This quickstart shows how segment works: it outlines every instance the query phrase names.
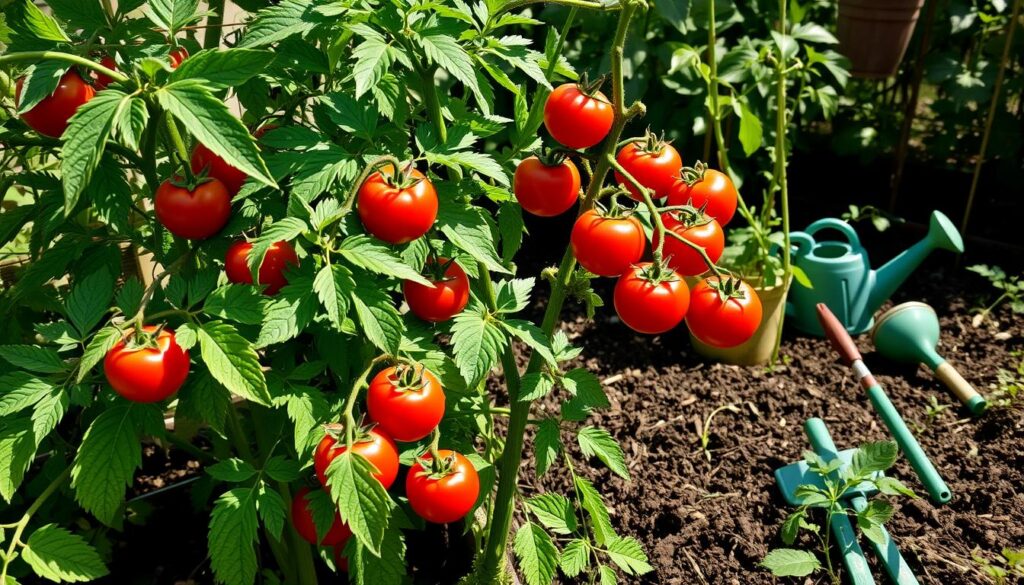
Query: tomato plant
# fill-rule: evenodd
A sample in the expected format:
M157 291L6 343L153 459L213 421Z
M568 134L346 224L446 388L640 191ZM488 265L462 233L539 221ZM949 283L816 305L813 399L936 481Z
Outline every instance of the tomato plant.
M599 276L617 276L622 274L641 259L647 244L642 224L633 216L614 217L595 210L588 210L579 216L574 225L571 235L571 243L574 254L582 267Z
M680 178L683 162L677 150L669 143L649 132L643 139L629 142L621 148L616 156L617 162L624 168L643 186L653 191L653 198L660 199L667 197L675 184ZM639 201L643 199L636 188L616 171L615 176L617 181L627 188L633 198Z
M691 293L691 307L686 319L688 327L693 335L708 345L724 348L736 346L748 340L760 326L762 318L762 307L759 297L749 284L739 280L710 277L703 279L695 285Z
M479 494L479 476L472 463L461 454L450 450L438 450L436 456L427 454L411 467L408 473L406 483L406 491L411 508L422 518L432 523L450 523L461 519L473 509Z
M178 344L172 331L147 325L130 338L120 340L105 354L103 365L104 373L108 382L117 393L129 401L146 403L162 401L174 394L184 383L189 371L189 353Z
M394 482L397 477L399 465L398 450L392 438L377 429L371 429L364 432L360 431L359 436L351 443L351 450L359 455L372 466L374 472L370 475L387 490ZM328 468L334 460L350 449L347 443L340 440L331 430L317 444L313 459L316 474L322 485L328 486L327 474Z
M527 158L520 162L516 169L513 180L513 191L518 202L529 213L543 217L551 217L566 212L577 200L581 183L579 172L574 163L563 155L556 154L541 158L534 156Z
M445 394L440 381L433 373L421 366L403 364L380 371L368 385L366 402L368 414L387 435L398 441L413 442L424 438L436 429L443 417L445 409Z
M590 86L585 84L567 83L556 87L547 98L544 107L544 125L554 140L571 149L583 149L591 147L604 140L612 128L614 117L612 105L604 94L597 90L597 84Z

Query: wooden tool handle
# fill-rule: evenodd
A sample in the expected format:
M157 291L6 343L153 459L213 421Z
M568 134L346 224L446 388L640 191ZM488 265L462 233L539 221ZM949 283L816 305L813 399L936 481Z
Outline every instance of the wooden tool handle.
M973 387L969 382L964 379L954 367L947 362L944 362L935 368L934 372L936 376L946 387L950 389L955 396L975 414L978 414L984 410L986 406L986 401Z
M851 364L856 361L862 359L858 349L853 340L843 325L824 303L820 303L816 305L819 320L827 337L841 357L847 364Z

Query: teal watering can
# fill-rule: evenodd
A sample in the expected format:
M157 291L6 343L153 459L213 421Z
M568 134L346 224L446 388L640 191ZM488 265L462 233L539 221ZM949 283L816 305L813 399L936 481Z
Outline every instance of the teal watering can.
M927 236L877 270L871 269L866 250L861 246L858 235L849 224L839 219L825 218L814 222L803 232L791 233L792 263L806 274L812 286L806 287L795 281L790 291L786 309L787 317L799 330L819 336L825 335L817 317L816 304L823 303L835 314L849 333L858 334L870 330L874 324L873 315L918 265L936 248L963 253L963 239L948 217L935 210L931 216ZM824 230L835 230L844 238L840 240L815 239L815 235Z

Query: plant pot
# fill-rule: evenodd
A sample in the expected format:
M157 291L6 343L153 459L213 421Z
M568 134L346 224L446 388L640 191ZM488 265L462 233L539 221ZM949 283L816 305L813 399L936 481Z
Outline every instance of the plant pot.
M753 286L762 304L763 313L760 326L751 339L744 343L731 348L720 348L709 346L690 334L692 346L701 355L724 363L736 365L764 365L770 361L779 329L782 325L785 312L785 303L787 288L780 284L770 287Z
M852 76L870 78L885 78L895 74L908 46L924 0L840 0L837 35L839 42L839 52L850 59Z

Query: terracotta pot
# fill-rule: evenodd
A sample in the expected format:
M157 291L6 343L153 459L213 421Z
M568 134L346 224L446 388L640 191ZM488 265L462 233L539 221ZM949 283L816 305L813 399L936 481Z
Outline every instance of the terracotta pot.
M762 303L763 314L760 326L751 339L744 343L731 348L717 348L705 344L690 334L691 343L696 351L701 355L724 363L736 365L764 365L770 361L778 331L782 324L785 312L786 287L780 284L770 287L753 286Z
M851 60L851 72L854 76L872 78L884 78L895 74L908 46L924 0L839 0L838 28L839 52Z

